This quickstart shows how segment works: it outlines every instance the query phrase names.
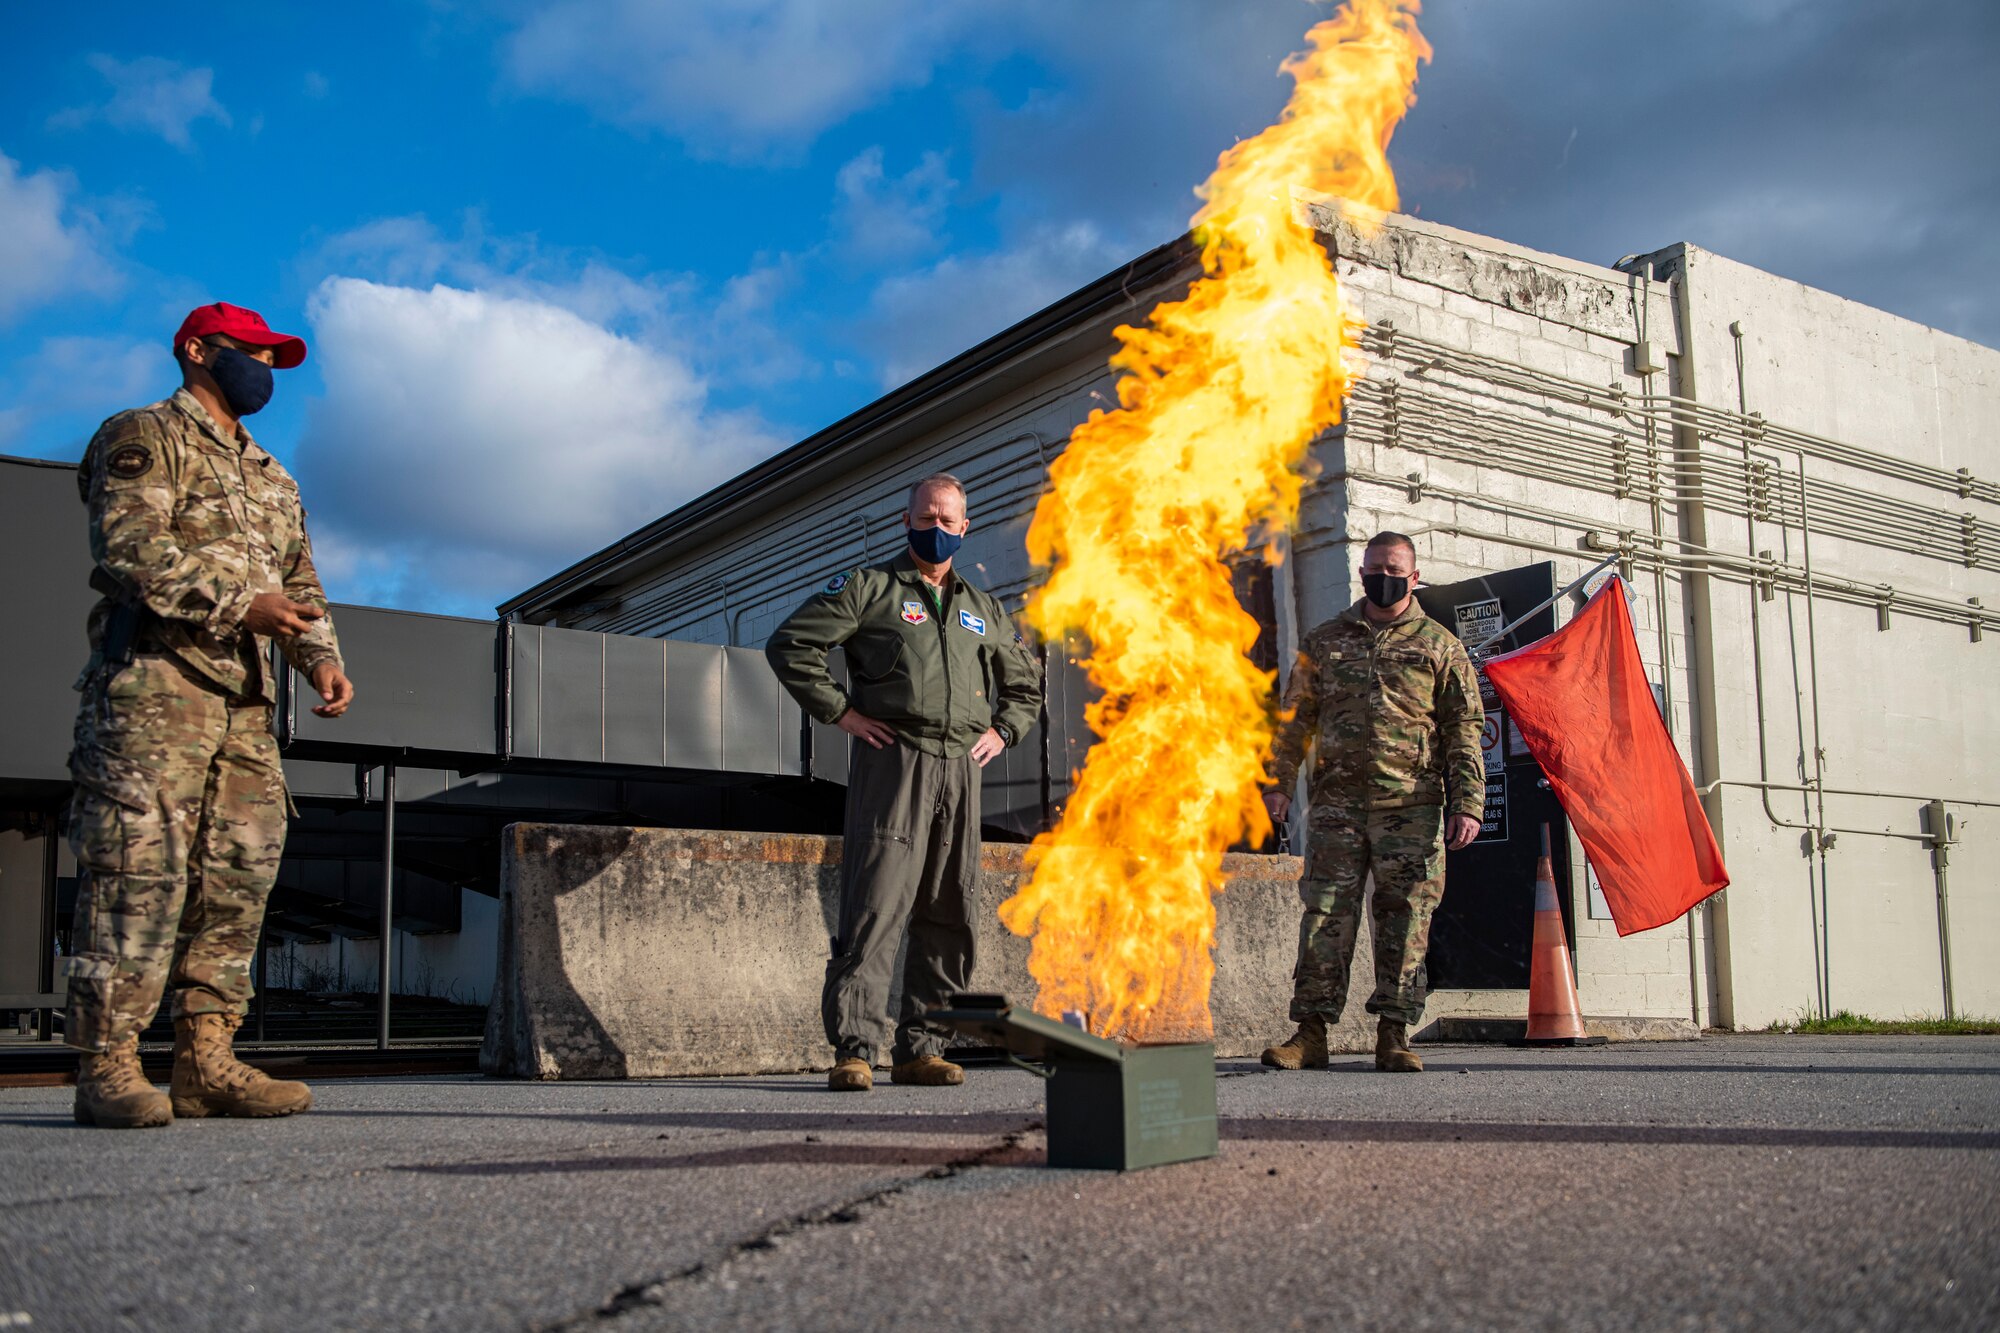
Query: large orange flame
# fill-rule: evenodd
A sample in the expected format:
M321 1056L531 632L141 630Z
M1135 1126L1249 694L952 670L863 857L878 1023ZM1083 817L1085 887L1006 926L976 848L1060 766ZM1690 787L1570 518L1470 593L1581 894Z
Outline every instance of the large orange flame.
M1119 409L1091 414L1056 463L1027 537L1030 556L1052 572L1028 607L1028 620L1047 637L1081 634L1091 647L1085 667L1104 695L1086 713L1097 741L1058 825L1035 840L1031 882L1000 908L1009 929L1032 937L1039 1012L1084 1011L1096 1032L1134 1041L1190 1040L1208 1036L1214 909L1227 847L1271 832L1259 793L1272 735L1271 677L1247 659L1259 627L1236 603L1226 557L1263 531L1295 520L1310 440L1339 420L1356 330L1329 259L1298 215L1294 187L1330 194L1385 212L1398 202L1385 144L1412 101L1418 62L1431 53L1414 22L1419 0L1353 0L1308 33L1311 47L1283 64L1296 86L1278 124L1222 153L1193 221L1205 274L1180 301L1159 304L1143 327L1118 328Z

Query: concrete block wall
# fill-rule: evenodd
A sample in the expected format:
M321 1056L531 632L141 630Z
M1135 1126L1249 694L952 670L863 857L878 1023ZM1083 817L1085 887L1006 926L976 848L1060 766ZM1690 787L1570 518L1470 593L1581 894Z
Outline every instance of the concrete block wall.
M656 1077L823 1069L832 1062L819 1017L820 991L836 916L841 838L551 825L514 825L508 831L503 858L499 968L481 1064L489 1073L528 1078ZM1231 856L1224 864L1231 881L1217 899L1216 973L1211 1005L1218 1056L1249 1058L1285 1035L1299 913L1297 857ZM996 908L1025 878L1022 846L987 844L973 919L978 945L973 987L1030 1002L1035 988L1026 970L1029 944L1000 927ZM1373 1024L1361 1008L1374 983L1365 915L1350 985L1354 998L1330 1041L1338 1051L1372 1050Z

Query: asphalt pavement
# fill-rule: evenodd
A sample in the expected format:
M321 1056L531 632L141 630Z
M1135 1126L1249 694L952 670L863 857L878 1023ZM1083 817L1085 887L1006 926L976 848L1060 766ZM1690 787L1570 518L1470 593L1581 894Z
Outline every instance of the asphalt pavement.
M974 1068L965 1087L827 1094L820 1076L546 1085L451 1077L326 1080L310 1115L270 1122L191 1121L154 1131L106 1132L72 1125L68 1089L0 1089L0 1328L209 1330L655 1328L1546 1328L1967 1329L2000 1327L2000 1039L1767 1036L1553 1051L1428 1046L1425 1075L1384 1076L1359 1057L1292 1074L1232 1061L1220 1067L1221 1153L1213 1160L1121 1175L1044 1167L1040 1081L1012 1068Z

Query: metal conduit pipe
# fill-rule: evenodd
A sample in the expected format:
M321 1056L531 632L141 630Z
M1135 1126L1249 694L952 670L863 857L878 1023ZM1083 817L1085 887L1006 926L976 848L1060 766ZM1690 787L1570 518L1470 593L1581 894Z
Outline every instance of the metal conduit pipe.
M2000 628L2000 609L1944 601L1898 590L1890 585L1867 585L1819 576L1816 583L1819 596L1876 608L1886 604L1942 623ZM1546 509L1523 502L1501 501L1473 492L1362 470L1352 470L1336 475L1407 492L1413 489L1500 514L1518 514L1585 532L1610 530L1635 540L1645 535L1630 529L1613 529L1604 520ZM1803 592L1803 573L1782 562L1767 562L1689 542L1676 543L1695 553L1688 556L1633 547L1633 562L1650 570L1657 559L1678 565L1702 564L1712 573L1741 575L1743 582ZM1496 543L1575 556L1576 548L1529 542L1513 537L1492 537ZM1300 549L1318 549L1318 544L1308 544Z
M1459 350L1412 335L1384 320L1363 330L1362 349L1387 357L1424 363L1425 369L1465 367L1489 381L1562 398L1574 405L1609 413L1657 412L1666 414L1678 424L1693 424L1709 433L1732 434L1746 427L1741 415L1677 395L1629 395L1621 388L1605 388L1501 358ZM1770 438L1838 463L2000 505L2000 482L1975 477L1966 469L1947 470L1872 451L1840 441L1772 423L1764 423Z
M1583 486L1624 499L1663 496L1661 478L1702 494L1705 503L1733 513L1775 506L1784 521L1808 503L1820 513L1819 528L1828 535L1971 567L2000 568L2000 525L1969 514L1954 514L1814 477L1803 491L1781 470L1772 481L1756 469L1741 479L1696 452L1689 461L1661 464L1656 443L1646 459L1647 479L1634 478L1625 434L1588 438L1503 416L1486 415L1391 384L1374 391L1358 386L1351 424L1357 438L1379 437L1385 443L1540 479ZM1658 429L1657 416L1645 415L1639 421L1648 438Z

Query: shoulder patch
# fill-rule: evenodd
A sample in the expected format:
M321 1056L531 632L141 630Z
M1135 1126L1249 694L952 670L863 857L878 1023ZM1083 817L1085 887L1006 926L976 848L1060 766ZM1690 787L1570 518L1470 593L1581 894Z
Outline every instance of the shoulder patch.
M851 575L848 571L837 574L830 579L823 589L823 593L829 595L839 593L850 580Z
M129 442L118 445L109 454L106 461L107 472L112 476L122 480L132 480L143 476L151 470L154 461L151 450L141 443Z

